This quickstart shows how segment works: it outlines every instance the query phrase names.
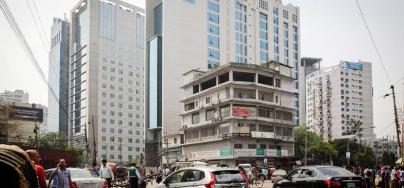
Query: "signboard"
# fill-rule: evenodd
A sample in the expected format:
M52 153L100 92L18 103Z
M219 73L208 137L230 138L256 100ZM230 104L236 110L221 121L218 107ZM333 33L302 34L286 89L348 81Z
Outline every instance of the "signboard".
M264 156L265 154L265 149L261 148L257 148L256 151L256 155L259 156Z
M276 149L266 149L266 156L273 157L277 156L276 153Z
M347 61L343 61L341 64L342 67L346 67L346 68L354 70L358 70L363 71L363 64L350 62Z
M350 152L346 152L346 158L349 159L350 159Z
M191 152L190 154L189 157L190 160L194 160L211 159L216 159L220 158L220 154L219 150L212 150L210 151Z
M278 148L276 150L276 156L281 156L281 150L282 149Z
M288 156L288 150L281 150L281 156Z
M250 112L251 114L250 110L244 107L234 107L233 110L233 116L239 116L246 117L250 116Z
M12 110L9 113L9 119L18 120L25 120L32 121L43 122L43 109L39 108L26 107L16 106L11 106Z
M266 158L263 160L264 164L267 164L268 163L268 159Z
M224 148L220 149L220 156L232 156L233 154L232 148Z
M258 156L256 154L256 149L234 149L234 157L254 157Z
M275 136L273 132L265 132L251 131L251 137L256 138L275 138Z

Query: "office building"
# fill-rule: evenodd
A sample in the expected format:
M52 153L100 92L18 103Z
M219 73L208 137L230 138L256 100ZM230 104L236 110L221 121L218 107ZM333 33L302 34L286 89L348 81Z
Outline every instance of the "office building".
M91 160L105 158L110 161L123 162L140 160L144 149L144 121L144 50L145 39L144 34L144 10L119 0L110 1L106 0L80 0L71 11L69 85L69 134L71 145L85 149L85 133L87 133L89 151Z
M297 91L294 87L293 68L273 61L265 64L259 65L232 63L224 65L217 69L203 73L197 70L185 74L186 83L183 87L186 97L183 101L183 128L185 141L182 145L183 154L188 161L207 160L211 163L223 163L232 166L241 163L250 163L263 164L265 158L275 165L281 166L287 158L294 155L294 136L293 129L297 124L297 120L293 116L298 110L293 99L298 95Z
M302 57L301 60L302 74L299 74L299 122L298 120L299 125L302 125L306 123L306 76L316 71L320 70L320 64L322 59L320 58Z
M68 104L68 78L69 56L69 40L70 24L67 19L53 18L53 24L51 28L51 43L49 55L49 75L48 79L50 86L53 90L48 90L48 101L49 115L47 125L48 125L47 130L53 132L58 131L60 135L63 135L66 139L68 135Z
M353 120L362 122L361 130L358 134L364 140L375 137L373 130L373 99L372 76L372 68L371 63L363 62L355 62L341 61L340 64L314 72L306 77L306 107L307 111L306 120L307 126L315 130L323 139L330 140L346 136L351 134L353 126L350 122Z
M4 93L0 93L0 101L7 102L27 103L29 102L29 94L26 92L25 92L22 90L9 91L5 90Z
M199 69L204 71L208 69L214 69L222 65L232 62L247 64L260 64L274 60L293 67L293 77L298 78L300 57L300 47L299 8L289 4L285 5L279 0L262 0L256 1L234 0L225 1L211 0L146 0L146 39L147 43L146 72L147 76L146 85L146 141L146 166L158 166L161 138L163 134L171 135L180 132L182 123L179 114L183 108L179 100L185 97L179 88L183 83L182 74L192 69ZM298 88L297 78L294 84ZM298 103L297 95L294 100Z

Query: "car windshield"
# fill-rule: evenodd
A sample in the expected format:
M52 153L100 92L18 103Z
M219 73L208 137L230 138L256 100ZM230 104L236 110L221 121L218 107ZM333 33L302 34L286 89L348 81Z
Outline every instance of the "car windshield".
M322 168L318 168L318 171L322 174L326 176L354 176L356 175L342 168L336 167L320 167Z
M276 172L275 170L273 174L276 175L286 175L286 171L284 170L276 170Z
M214 174L216 181L216 183L220 184L229 183L243 183L244 181L243 177L241 175L238 170L231 170L233 171L226 170L228 171L216 171L212 173Z
M87 170L82 169L80 170L70 170L71 174L71 178L73 179L78 178L97 178L97 176L89 171Z
M247 172L251 172L251 166L247 165L238 165L241 167Z

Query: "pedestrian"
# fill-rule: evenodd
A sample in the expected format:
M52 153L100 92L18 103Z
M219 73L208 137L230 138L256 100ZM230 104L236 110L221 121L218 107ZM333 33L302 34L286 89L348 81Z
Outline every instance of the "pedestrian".
M35 150L28 150L26 151L35 168L35 172L36 171L39 183L39 187L42 188L47 188L45 175L45 171L43 167L39 164L40 158L40 157L39 153Z
M370 188L372 184L371 183L372 173L370 169L368 168L366 168L363 173L364 173L364 176L367 187Z
M390 179L391 171L390 167L385 167L384 177L383 177L385 185L385 188L390 188Z
M130 167L128 169L129 188L138 188L139 186L139 184L138 183L141 177L139 172L137 168L136 167L136 163L132 163Z
M107 164L106 165L107 161L106 159L102 159L102 166L100 170L100 177L106 180L108 184L108 188L110 188L113 186L111 185L113 180L114 180L114 175L112 170L111 167L110 168Z
M65 159L60 159L58 162L56 169L52 172L49 178L48 188L52 186L52 188L70 188L72 187L71 174L69 170L69 169L66 168L66 164L67 166Z
M398 171L397 167L392 167L392 170L390 176L391 176L390 179L390 188L398 188L398 179L397 175Z
M97 163L95 162L93 162L93 166L92 171L95 175L100 176L100 169Z
M15 146L0 144L0 171L1 187L14 188L39 188L38 180L34 165L32 163L27 153L23 150L17 146Z

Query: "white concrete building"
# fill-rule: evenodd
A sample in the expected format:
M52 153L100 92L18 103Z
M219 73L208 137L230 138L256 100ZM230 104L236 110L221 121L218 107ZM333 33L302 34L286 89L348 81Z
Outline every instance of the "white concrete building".
M273 61L266 64L258 65L253 65L234 63L224 65L214 70L203 73L199 71L191 71L185 74L186 83L183 87L186 96L183 101L183 111L182 115L185 141L182 145L182 151L188 161L207 160L211 163L224 163L233 166L240 163L250 163L263 164L264 159L280 166L289 165L285 160L294 155L294 139L293 128L297 126L297 121L294 117L298 109L293 98L298 95L298 90L294 88L293 68Z
M68 108L68 90L69 46L69 42L70 24L67 19L53 18L53 24L51 28L51 42L49 56L49 74L48 81L54 93L48 90L48 99L49 115L47 124L48 126L47 130L54 132L58 131L59 133L67 138L68 134L68 114L67 116Z
M146 39L148 43L148 57L146 57L146 71L147 75L146 86L147 91L146 106L146 144L147 166L157 166L159 161L159 145L162 133L171 134L177 134L181 128L181 119L179 115L183 107L178 100L185 96L179 87L182 83L182 73L194 69L207 70L231 62L251 64L259 64L274 60L293 67L293 77L298 78L300 55L299 8L289 4L285 5L279 0L259 0L255 1L237 0L229 0L223 1L213 0L146 0ZM298 81L294 80L295 88L298 88ZM298 96L294 100L298 103Z
M373 99L372 76L372 67L371 63L363 62L355 62L341 61L340 64L314 72L306 77L306 102L307 116L306 125L313 129L323 138L327 140L335 139L350 134L352 126L349 122L352 119L362 121L361 134L363 140L376 137L373 131Z
M365 139L364 144L373 148L373 151L377 160L381 162L382 158L384 152L388 152L393 153L396 157L397 159L400 158L399 150L399 146L398 145L397 140L394 140L394 136L392 139L384 138L378 138L366 140Z
M144 148L143 138L144 124L144 44L144 10L119 0L112 1L106 0L81 0L71 11L70 63L69 72L69 112L70 116L69 129L70 141L73 146L85 148L84 135L87 130L91 159L93 159L96 152L96 159L106 158L110 161L129 161L141 158Z
M4 93L0 93L0 101L7 102L27 103L29 102L29 94L26 92L25 92L22 90L9 91L5 90Z

